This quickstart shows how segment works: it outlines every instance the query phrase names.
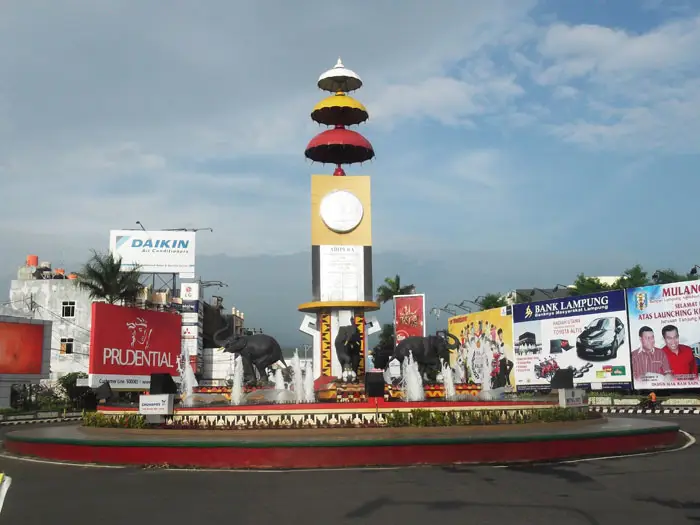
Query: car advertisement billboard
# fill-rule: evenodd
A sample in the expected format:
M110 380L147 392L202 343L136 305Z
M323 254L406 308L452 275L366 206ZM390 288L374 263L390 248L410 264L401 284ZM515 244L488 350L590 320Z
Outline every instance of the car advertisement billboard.
M460 340L460 347L457 359L467 367L467 378L469 382L492 388L515 386L512 316L507 307L486 310L452 317L448 319L448 332Z
M700 353L700 282L696 281L683 282L626 289L629 315L629 338L633 349L631 358L635 389L669 389L696 388L700 387L700 380L698 376L698 365Z
M516 384L519 389L548 387L556 370L570 368L574 370L574 384L579 385L600 384L605 387L628 386L632 379L625 298L624 290L606 292L513 305L513 330Z
M143 390L149 388L151 373L169 373L179 381L178 363L181 355L181 319L180 314L131 308L101 303L92 303L92 327L90 339L89 376L90 387L96 387L108 380L113 389Z
M46 364L50 359L50 349L51 323L32 323L25 319L13 318L12 322L8 322L9 317L4 316L0 318L0 375L33 376L48 375L49 370Z
M161 273L178 274L182 278L195 278L195 232L170 231L111 230L110 235L110 251L117 258L121 258L123 271L127 271L137 267L144 273Z
M420 336L425 337L426 333L425 310L425 294L412 294L410 295L398 295L394 296L394 318L395 344L397 344L405 338L413 336Z

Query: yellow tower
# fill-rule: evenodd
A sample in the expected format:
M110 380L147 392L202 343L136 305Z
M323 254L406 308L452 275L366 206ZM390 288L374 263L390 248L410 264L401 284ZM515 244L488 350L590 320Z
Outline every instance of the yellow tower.
M322 74L318 81L318 88L334 93L317 104L310 116L314 122L332 127L314 137L309 143L305 152L306 157L317 162L337 165L333 175L311 175L312 301L299 305L299 311L306 313L300 329L313 337L314 379L324 376L342 378L344 373L335 351L334 342L341 328L355 324L360 332L361 354L358 376L364 375L366 356L367 336L381 329L376 318L366 319L365 312L378 310L379 306L373 298L370 176L346 176L343 165L366 162L374 157L372 145L361 134L346 128L367 121L368 113L364 106L347 94L362 87L362 81L356 73L346 68L339 59L335 67Z

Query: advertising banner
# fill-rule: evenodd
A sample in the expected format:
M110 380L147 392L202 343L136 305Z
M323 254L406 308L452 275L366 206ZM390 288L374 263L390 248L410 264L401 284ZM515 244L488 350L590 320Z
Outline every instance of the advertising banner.
M601 384L609 387L630 383L632 379L625 298L623 289L608 292L522 304L513 304L513 330L515 357L515 375L518 388L548 387L556 370L570 368L574 370L574 384L579 385Z
M0 322L0 375L41 375L44 361L45 335L45 324L31 324L27 322Z
M631 358L635 389L665 389L696 388L700 387L700 380L698 376L698 365L700 353L700 282L696 281L683 282L628 289L627 294L629 317L629 339L633 349Z
M512 316L505 307L492 309L456 316L448 319L448 332L460 340L459 354L456 359L467 367L467 378L469 382L492 388L515 386ZM452 361L451 366L456 366Z
M110 251L117 258L122 258L122 269L126 271L138 267L142 273L163 273L178 274L182 278L195 278L195 232L168 231L111 230L110 235Z
M415 336L426 337L425 306L425 294L412 294L410 295L398 295L394 296L394 319L395 341L396 344L408 337Z
M174 403L175 395L171 394L158 394L154 395L139 395L139 414L146 415L171 415L174 411Z
M151 373L169 373L175 378L179 378L178 361L181 355L181 315L171 313L123 307L104 303L92 303L92 327L90 339L89 374L90 386L95 387L109 380L111 388L122 389L149 389Z

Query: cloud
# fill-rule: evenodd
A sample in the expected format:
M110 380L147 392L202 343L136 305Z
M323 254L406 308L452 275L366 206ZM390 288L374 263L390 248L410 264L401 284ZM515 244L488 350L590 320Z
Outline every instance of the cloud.
M690 137L700 132L700 124L695 117L700 111L700 98L697 90L700 79L700 56L693 51L700 46L700 16L672 20L641 34L620 29L588 24L582 25L553 24L544 32L537 46L538 60L517 58L519 65L529 68L536 83L553 89L553 97L561 99L584 93L579 99L578 116L571 118L570 112L562 122L550 122L547 128L556 136L568 142L602 150L643 151L651 148L670 153L700 153L698 142Z

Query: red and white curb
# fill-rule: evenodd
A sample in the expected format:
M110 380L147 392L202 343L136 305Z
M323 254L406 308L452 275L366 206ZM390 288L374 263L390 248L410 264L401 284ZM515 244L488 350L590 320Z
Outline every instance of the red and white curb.
M667 408L659 408L653 409L634 407L624 407L626 408L618 407L589 406L589 410L602 413L617 414L642 414L677 415L696 415L700 414L700 408L696 407L691 408L687 407Z

